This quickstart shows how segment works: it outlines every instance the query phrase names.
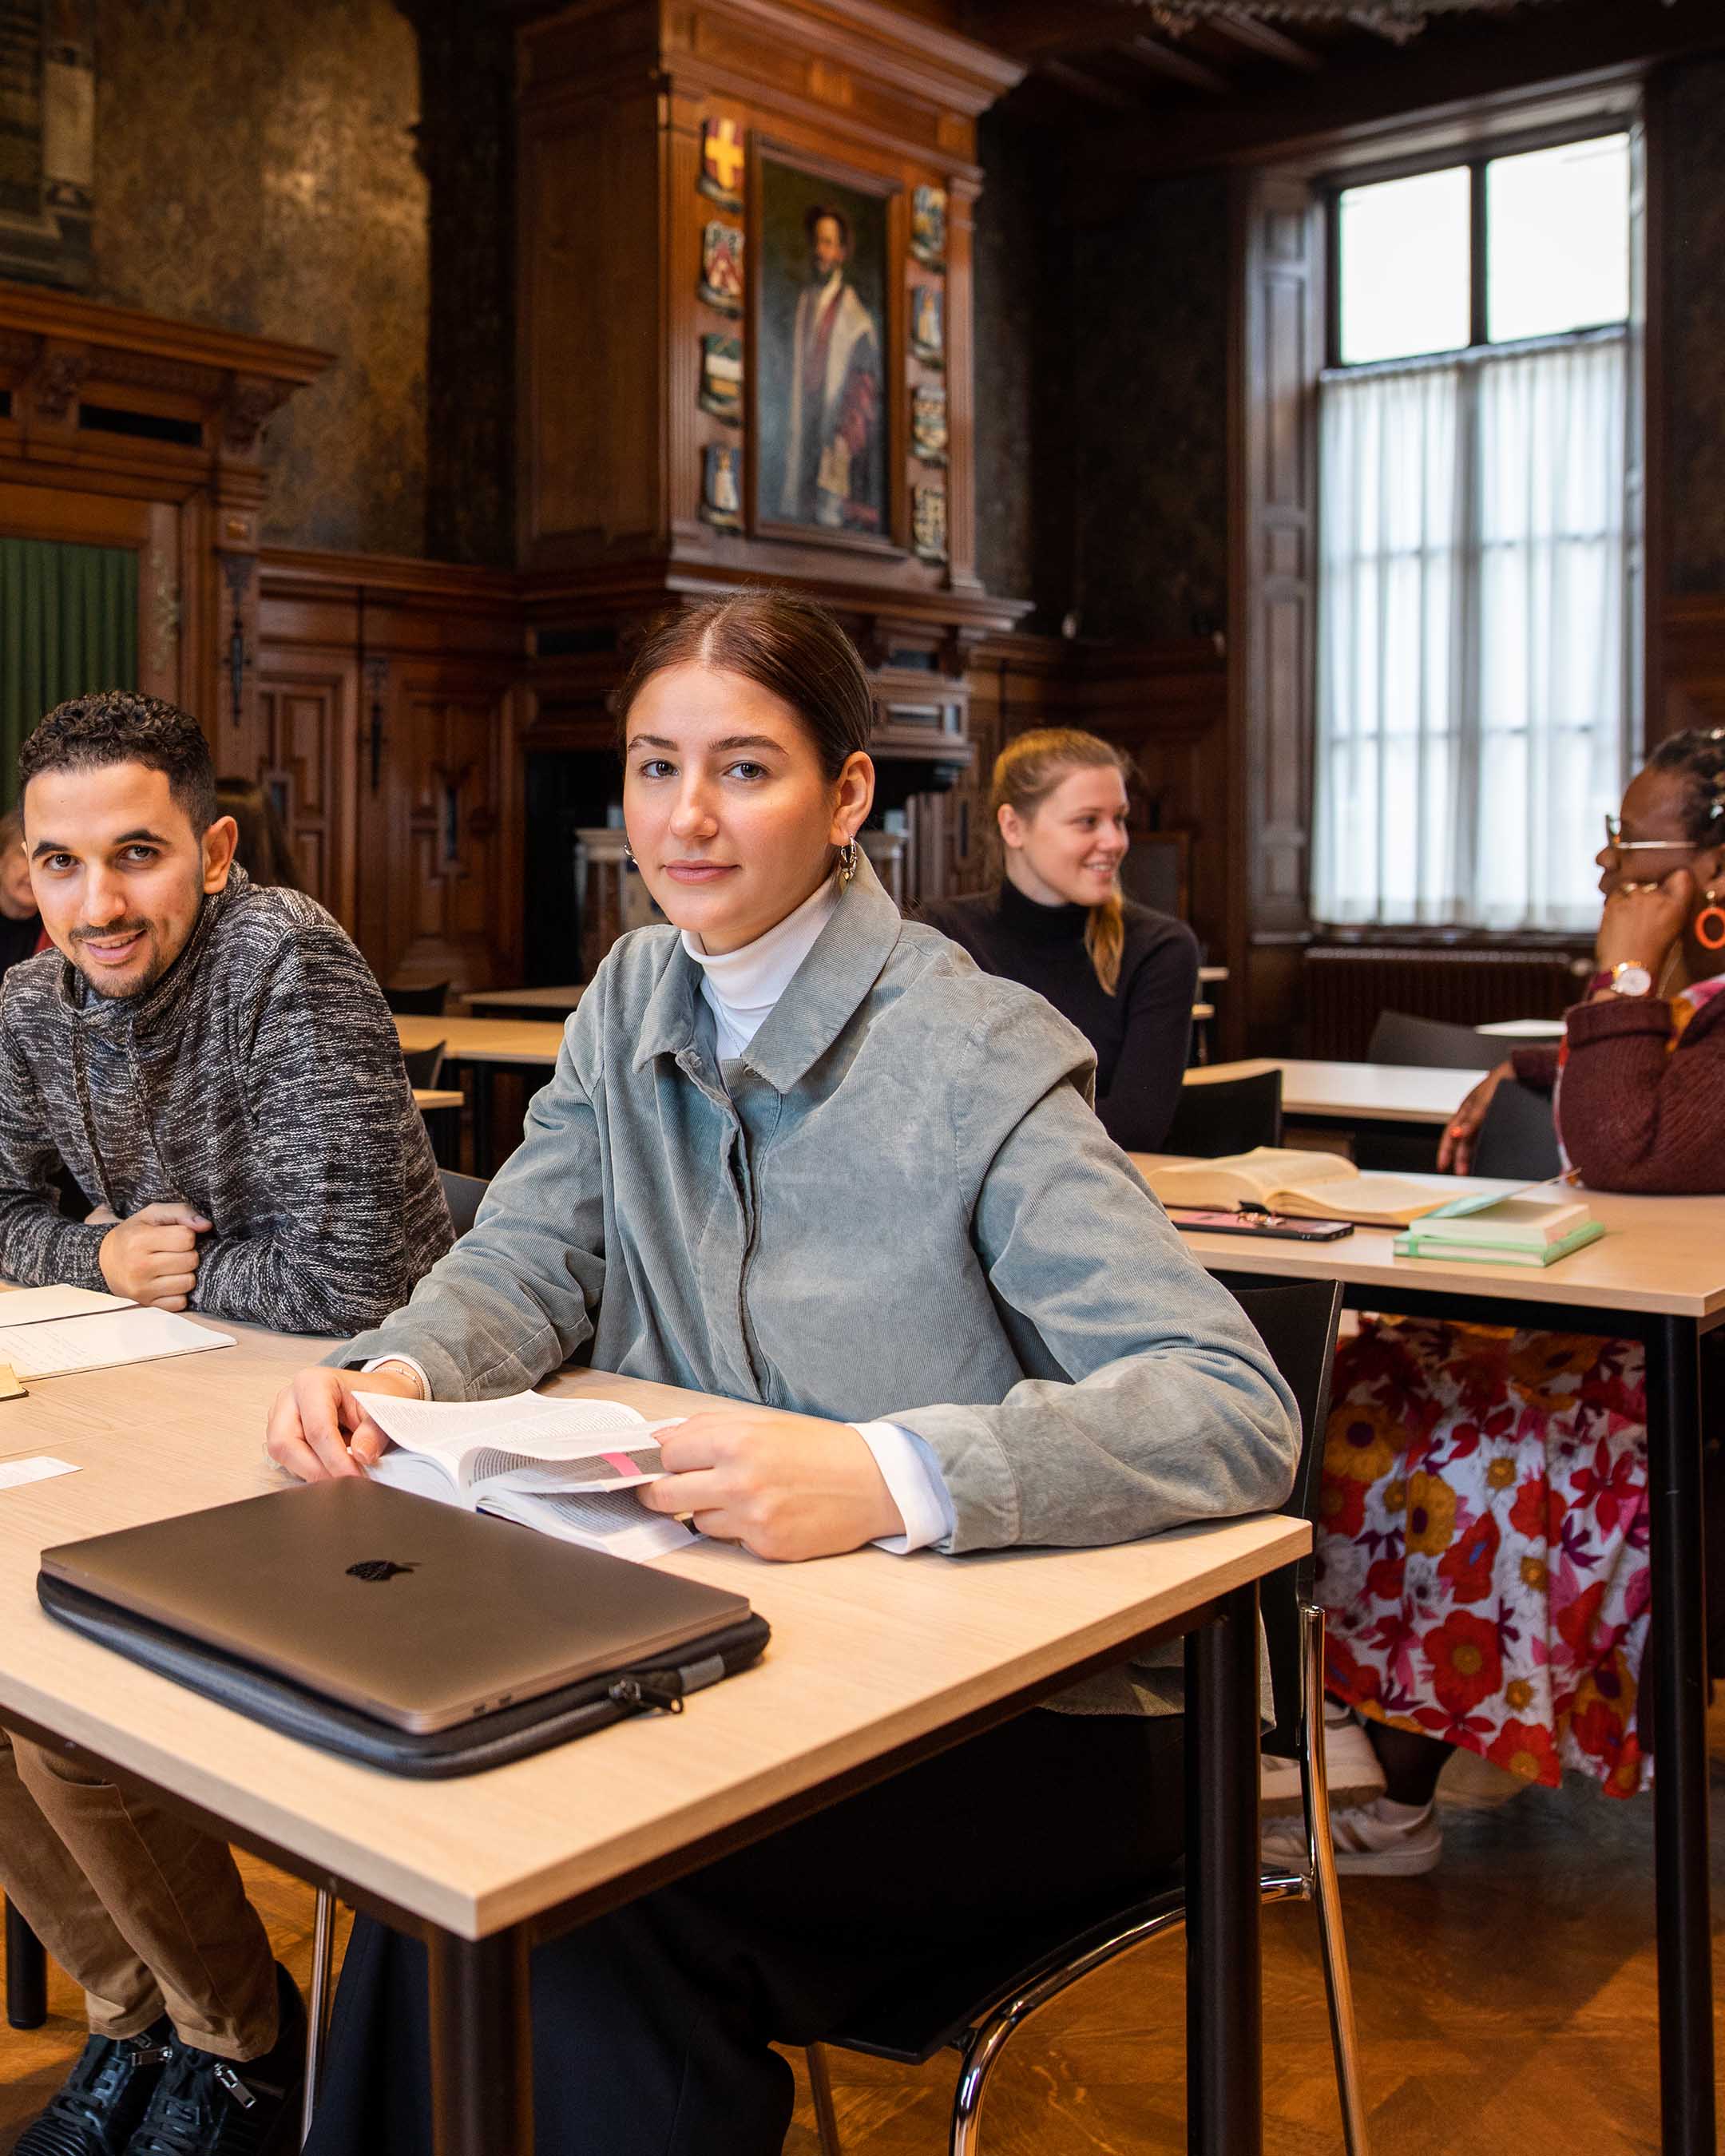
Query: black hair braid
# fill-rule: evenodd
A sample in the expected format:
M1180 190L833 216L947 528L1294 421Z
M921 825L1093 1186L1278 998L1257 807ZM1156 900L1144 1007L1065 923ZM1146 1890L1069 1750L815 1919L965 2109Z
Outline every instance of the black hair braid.
M1692 728L1670 737L1660 743L1648 760L1648 768L1678 773L1685 780L1684 824L1686 838L1698 849L1725 844L1725 726L1711 729Z

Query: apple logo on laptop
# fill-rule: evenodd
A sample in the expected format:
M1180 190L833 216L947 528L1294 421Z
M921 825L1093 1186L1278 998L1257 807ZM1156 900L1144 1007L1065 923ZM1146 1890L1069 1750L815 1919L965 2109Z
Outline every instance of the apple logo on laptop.
M401 1563L382 1559L362 1561L346 1568L347 1575L369 1584L386 1582L400 1574L410 1573L417 1568L414 1563Z

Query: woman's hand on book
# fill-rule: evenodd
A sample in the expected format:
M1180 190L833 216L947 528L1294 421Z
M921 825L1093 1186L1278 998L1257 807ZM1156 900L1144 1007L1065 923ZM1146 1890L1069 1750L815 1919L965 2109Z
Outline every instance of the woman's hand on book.
M381 1456L389 1440L364 1409L364 1394L383 1393L418 1399L424 1395L411 1373L383 1368L363 1373L320 1366L304 1370L278 1395L269 1414L264 1450L273 1463L305 1482L360 1474Z
M738 1542L764 1559L795 1561L854 1550L877 1538L904 1532L904 1522L866 1441L849 1424L765 1409L736 1407L700 1411L663 1434L660 1440L665 1475L635 1492L644 1507L670 1515L691 1516L697 1529L713 1538Z
M1507 1060L1495 1068L1465 1097L1455 1115L1443 1131L1437 1157L1437 1170L1466 1175L1471 1163L1475 1140L1499 1084L1514 1076L1513 1061Z

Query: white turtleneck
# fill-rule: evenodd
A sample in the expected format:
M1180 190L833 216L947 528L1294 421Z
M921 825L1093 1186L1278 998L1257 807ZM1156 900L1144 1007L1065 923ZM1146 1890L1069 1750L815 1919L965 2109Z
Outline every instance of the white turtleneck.
M715 1016L717 1051L721 1061L742 1056L819 938L839 901L837 881L829 876L794 911L751 942L721 955L706 954L699 938L685 930L680 938L685 952L701 970L701 993Z
M714 1014L718 1056L722 1062L742 1056L827 925L841 895L834 878L827 878L808 900L761 937L729 953L709 956L689 932L682 932L682 948L701 971L701 993ZM851 1424L868 1445L906 1527L901 1535L878 1538L877 1546L892 1553L907 1553L941 1540L953 1531L956 1515L935 1455L922 1440L895 1423L877 1421ZM432 1390L424 1369L411 1358L397 1354L367 1363L367 1371L387 1361L413 1369L426 1399Z

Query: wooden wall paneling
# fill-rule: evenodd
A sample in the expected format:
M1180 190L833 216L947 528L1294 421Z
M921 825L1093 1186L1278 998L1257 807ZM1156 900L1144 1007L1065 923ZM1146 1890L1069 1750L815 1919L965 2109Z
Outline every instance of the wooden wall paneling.
M353 934L358 926L356 905L358 765L358 715L362 688L357 657L352 649L271 653L259 670L259 702L263 743L257 778L277 798L305 888Z
M1229 998L1223 1052L1236 1055L1255 1040L1285 1040L1297 1016L1300 955L1312 932L1307 896L1316 681L1317 512L1317 379L1322 360L1324 244L1321 205L1305 177L1267 171L1248 175L1236 188L1237 316L1231 366L1234 564L1230 583L1230 647L1235 654L1227 742L1235 793L1230 821L1239 860L1228 934L1229 963L1245 992Z
M1651 741L1692 727L1725 726L1725 594L1671 600L1664 606L1658 644L1664 670L1649 711L1648 732Z
M254 775L283 784L308 874L320 862L321 897L351 931L379 979L456 977L473 987L512 977L519 947L519 875L514 697L523 673L524 603L520 580L509 572L275 548L259 557L260 704L266 722ZM455 861L434 855L430 831L439 771L457 776ZM429 862L435 873L429 896L419 890ZM379 722L373 787L373 703Z
M487 985L507 955L516 907L503 888L501 872L505 716L495 686L474 670L446 663L414 663L400 667L392 697L392 750L385 768L381 807L388 860L400 866L381 879L386 976L408 983L449 978L459 988Z
M545 566L663 543L665 529L662 424L667 362L660 285L666 254L659 159L662 100L656 85L655 10L634 4L580 10L580 34L568 43L564 18L523 28L521 50L518 325L521 380L517 486L519 560Z
M974 209L981 188L965 176L954 175L947 182L947 255L945 287L947 326L947 493L948 581L954 589L979 591L983 588L976 570L977 542L975 493L973 304ZM905 405L905 425L909 428L908 404Z

